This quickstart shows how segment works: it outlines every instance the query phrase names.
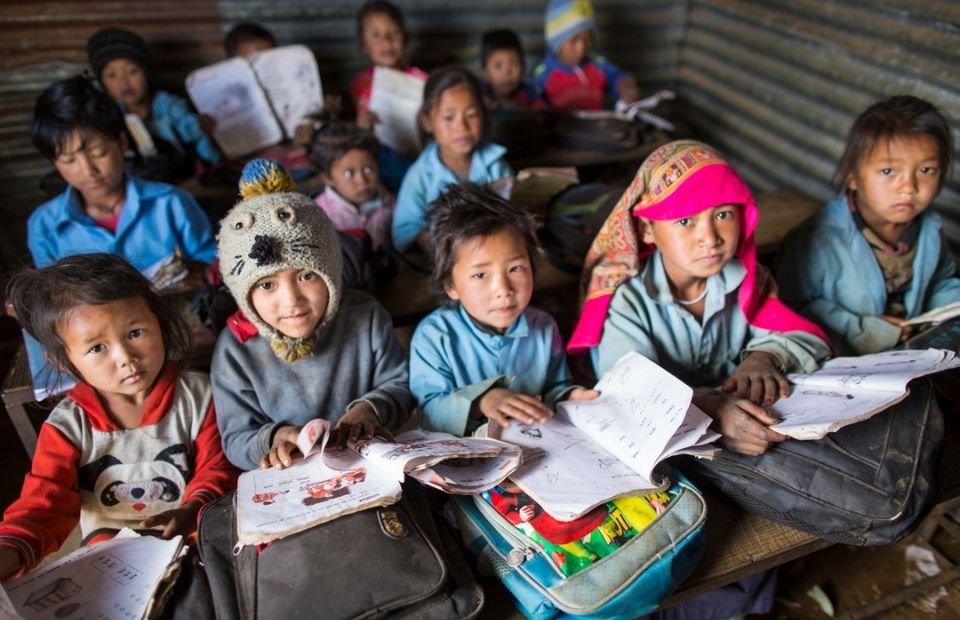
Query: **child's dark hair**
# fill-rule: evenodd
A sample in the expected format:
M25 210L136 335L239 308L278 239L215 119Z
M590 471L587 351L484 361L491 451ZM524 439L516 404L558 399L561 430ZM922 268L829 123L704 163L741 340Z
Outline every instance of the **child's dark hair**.
M497 29L484 32L481 41L481 67L485 68L489 56L495 52L504 50L516 52L520 59L522 66L524 62L524 51L520 39L514 31L509 29Z
M486 135L488 115L485 107L481 83L469 70L457 65L449 65L435 70L430 73L424 85L423 99L418 118L427 119L432 111L439 103L443 92L457 86L466 86L470 91L479 108L481 115L481 137ZM425 144L429 139L429 135L423 128L421 123L421 141Z
M454 303L445 295L444 286L449 283L456 260L457 249L463 244L478 237L488 237L504 230L515 230L524 240L532 267L536 256L542 253L536 233L540 221L534 214L502 198L487 186L471 183L451 184L431 205L428 213L429 229L433 250L432 287L448 305Z
M183 316L154 290L148 280L120 256L106 253L72 255L44 268L23 270L15 274L7 284L6 294L21 324L40 343L56 365L79 377L77 370L69 361L63 341L58 332L73 310L81 304L100 305L116 300L140 297L144 300L159 322L168 361L183 365L190 353L190 330Z
M115 142L120 142L126 128L122 111L111 97L96 88L91 80L80 75L55 82L42 91L35 104L31 128L31 137L34 145L47 160L55 160L62 150L73 131L78 130L85 132L94 131Z
M230 29L225 38L224 43L225 51L228 57L232 57L236 56L238 47L245 42L257 40L264 40L270 43L270 47L275 47L277 43L275 38L271 32L258 24L250 22L242 22Z
M390 2L385 0L372 0L365 3L360 9L357 15L357 33L361 46L363 34L364 21L368 16L379 13L385 15L395 22L400 30L405 44L408 40L408 36L403 15L401 11L397 6Z
M856 119L849 132L845 149L839 163L834 182L840 187L844 186L862 159L868 156L876 146L898 138L914 138L927 136L933 139L938 149L938 164L941 172L939 180L938 191L942 188L951 168L953 153L952 137L948 121L936 107L927 101L913 96L901 95L871 105Z
M320 174L328 174L333 163L355 148L369 153L376 159L380 146L379 142L372 132L360 128L352 123L340 121L317 121L310 148L310 158Z

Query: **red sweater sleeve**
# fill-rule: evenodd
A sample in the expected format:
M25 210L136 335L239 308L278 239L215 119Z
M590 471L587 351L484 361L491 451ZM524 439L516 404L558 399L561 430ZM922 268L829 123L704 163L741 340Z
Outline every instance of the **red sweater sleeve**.
M199 432L194 442L196 456L193 476L185 488L185 501L197 500L204 504L214 500L235 488L239 471L227 459L223 452L213 404L212 402L207 411Z
M0 524L0 545L14 548L20 553L23 564L21 572L10 576L15 576L33 568L43 557L59 548L78 524L81 508L81 496L77 484L79 451L52 425L44 424L40 430L35 454L32 461L31 470L26 476L20 498L8 507Z

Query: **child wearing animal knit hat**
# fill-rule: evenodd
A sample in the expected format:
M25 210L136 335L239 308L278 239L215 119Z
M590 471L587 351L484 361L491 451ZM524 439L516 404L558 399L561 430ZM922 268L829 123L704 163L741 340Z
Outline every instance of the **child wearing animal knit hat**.
M402 426L413 407L404 355L394 335L392 323L386 311L369 294L342 288L340 250L333 223L308 197L295 192L289 175L276 163L257 159L246 165L240 182L243 199L223 219L219 235L219 257L224 280L240 307L218 340L212 363L213 388L225 454L236 466L247 470L262 467L286 467L299 457L294 442L302 424L320 417L335 423L336 440L341 444L352 438L366 437Z

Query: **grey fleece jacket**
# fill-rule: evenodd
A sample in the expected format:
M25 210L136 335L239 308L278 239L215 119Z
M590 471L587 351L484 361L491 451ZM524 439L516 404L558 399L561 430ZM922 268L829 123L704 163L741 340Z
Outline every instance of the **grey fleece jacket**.
M261 457L269 451L275 428L288 424L300 426L317 417L336 422L354 402L365 401L371 404L383 426L395 430L407 420L415 404L409 391L406 359L394 333L391 319L385 309L367 293L345 289L341 305L332 321L317 333L318 341L310 357L291 363L280 360L271 350L269 339L257 335L243 343L227 328L220 334L212 362L211 377L217 418L225 454L234 465L245 470L257 469Z

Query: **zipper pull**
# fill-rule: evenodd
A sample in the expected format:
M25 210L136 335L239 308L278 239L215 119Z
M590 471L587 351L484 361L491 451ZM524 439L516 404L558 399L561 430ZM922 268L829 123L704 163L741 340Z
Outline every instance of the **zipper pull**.
M512 569L517 567L526 561L531 559L535 556L536 552L533 548L526 547L524 548L515 548L511 549L506 558L507 563Z

